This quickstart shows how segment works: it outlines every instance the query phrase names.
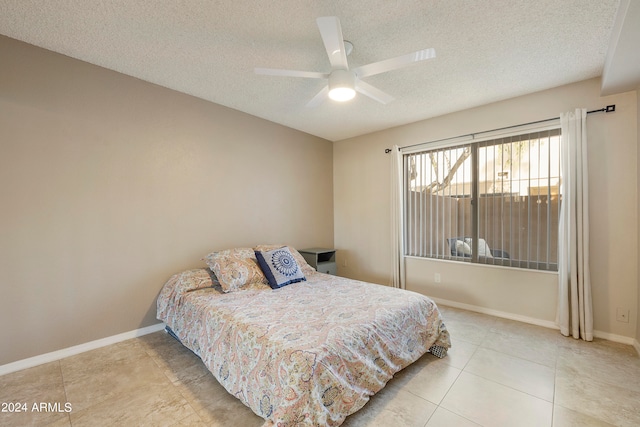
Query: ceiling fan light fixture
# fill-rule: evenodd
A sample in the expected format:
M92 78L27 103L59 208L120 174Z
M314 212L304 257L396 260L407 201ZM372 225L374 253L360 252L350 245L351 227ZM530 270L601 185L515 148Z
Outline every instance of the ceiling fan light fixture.
M355 96L355 73L345 70L334 70L329 77L329 90L328 95L330 99L340 102L344 102L353 99Z
M331 99L335 101L342 102L349 101L355 97L355 90L351 88L345 87L338 87L330 90L328 95Z

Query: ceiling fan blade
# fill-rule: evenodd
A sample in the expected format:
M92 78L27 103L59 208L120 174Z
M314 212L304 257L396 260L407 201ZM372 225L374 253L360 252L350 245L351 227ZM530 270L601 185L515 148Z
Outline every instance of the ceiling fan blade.
M321 17L316 20L328 56L332 67L332 69L341 69L348 70L348 66L346 53L340 22L337 17Z
M428 48L393 58L373 63L359 67L354 70L359 79L361 78L382 73L393 70L409 66L421 61L433 58L436 56L435 49L431 48Z
M355 89L362 94L371 98L383 104L386 104L394 100L392 96L382 91L367 83L358 80L356 83Z
M316 78L314 79L328 78L329 74L325 73L307 71L287 70L282 69L260 68L255 68L254 70L256 74L278 76L300 77L303 78Z
M315 95L306 105L306 107L310 108L314 108L321 104L326 98L328 94L328 86L325 86L322 90Z

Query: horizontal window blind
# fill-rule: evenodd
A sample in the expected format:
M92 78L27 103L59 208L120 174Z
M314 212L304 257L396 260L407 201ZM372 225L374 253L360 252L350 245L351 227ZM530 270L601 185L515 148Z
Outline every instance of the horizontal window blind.
M558 217L561 200L560 189L560 129L550 129L477 142L471 142L448 147L403 154L404 182L404 255L545 270L557 270Z

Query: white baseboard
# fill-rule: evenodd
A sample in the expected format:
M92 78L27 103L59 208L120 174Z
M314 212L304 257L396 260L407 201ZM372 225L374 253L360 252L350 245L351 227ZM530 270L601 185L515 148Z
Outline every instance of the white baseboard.
M437 304L472 311L497 317L504 318L553 329L559 330L559 328L554 322L515 314L486 308L478 306L456 302L454 301L431 297Z
M457 302L438 298L431 298L438 304L463 309L480 313L536 325L553 329L559 330L559 328L555 322L543 320L501 311L489 309L482 307ZM594 337L620 343L634 346L640 356L640 343L633 338L605 332L594 330Z
M594 337L604 339L611 341L634 346L634 338L630 337L627 337L619 335L601 331L594 330Z
M40 365L99 348L155 332L164 329L165 323L161 323L97 340L67 348L14 362L0 366L0 376L10 373Z

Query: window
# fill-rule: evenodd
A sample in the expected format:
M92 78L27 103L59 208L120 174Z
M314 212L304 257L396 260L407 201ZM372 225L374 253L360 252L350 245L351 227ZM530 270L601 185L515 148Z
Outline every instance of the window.
M560 199L560 129L552 129L543 131L404 154L404 255L545 270L557 271L558 226Z

